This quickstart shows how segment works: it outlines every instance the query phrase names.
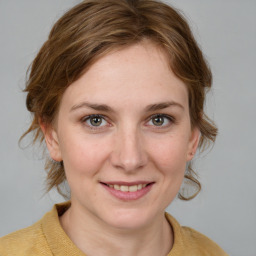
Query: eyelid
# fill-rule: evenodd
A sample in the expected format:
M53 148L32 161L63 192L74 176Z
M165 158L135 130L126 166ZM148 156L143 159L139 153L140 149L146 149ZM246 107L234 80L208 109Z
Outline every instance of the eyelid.
M88 115L81 118L81 122L87 127L92 130L99 130L103 129L107 126L110 126L110 122L109 122L107 117L103 115L99 114L90 114L92 115ZM108 123L107 125L99 126L97 126L89 125L85 122L91 118L94 118L92 117L97 117L101 118Z
M89 114L91 115L83 116L81 119L81 121L85 122L86 121L91 118L95 117L99 117L104 119L105 120L106 119L105 116L104 116L100 114Z
M156 117L162 117L168 119L168 120L171 124L166 125L162 126L157 126L151 125L149 126L153 126L155 130L156 129L160 129L167 128L173 123L175 123L175 121L176 121L174 117L167 114L162 114L156 113L158 114L154 114L149 117L146 122L147 123L151 120Z
M106 128L112 126L110 120L109 122L109 118L104 115L100 114L91 114L81 118L81 122L89 129L98 131ZM151 116L147 118L146 122L146 126L150 126L155 128L153 129L162 129L167 128L172 124L176 122L176 120L174 117L167 114L163 114L157 113L156 114L152 114ZM148 122L154 118L156 117L160 117L168 119L169 123L166 125L160 126L152 125L148 125ZM97 126L89 125L85 122L88 120L93 117L97 117L102 118L105 122L106 120L107 124L102 126Z

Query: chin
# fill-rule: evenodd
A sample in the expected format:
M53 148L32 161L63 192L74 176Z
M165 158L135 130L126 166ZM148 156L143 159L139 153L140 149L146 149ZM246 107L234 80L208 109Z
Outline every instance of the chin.
M109 211L109 214L105 214L104 218L107 223L114 228L121 229L132 230L136 229L140 229L152 224L152 220L154 219L153 213L152 215L140 209L119 209L111 214Z

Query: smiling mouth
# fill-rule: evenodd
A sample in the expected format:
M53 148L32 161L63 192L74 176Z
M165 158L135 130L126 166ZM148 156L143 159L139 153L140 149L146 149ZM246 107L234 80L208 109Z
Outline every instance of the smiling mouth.
M147 182L143 181L131 182L120 182L114 181L112 182L100 182L101 185L113 196L119 200L127 202L128 201L132 201L137 200L143 197L149 193L155 183L156 182Z
M148 186L154 183L142 184L128 185L111 184L102 183L103 185L108 186L108 187L118 191L127 192L135 192L139 191Z

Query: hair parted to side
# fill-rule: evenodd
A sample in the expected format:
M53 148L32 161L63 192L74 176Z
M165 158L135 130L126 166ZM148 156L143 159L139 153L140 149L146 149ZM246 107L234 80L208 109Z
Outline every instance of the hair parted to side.
M185 83L188 89L191 124L198 127L201 133L199 147L203 150L206 145L214 141L217 134L217 129L214 124L204 113L205 94L212 84L211 72L198 46L184 17L175 9L159 1L153 0L85 0L71 9L60 18L53 27L47 40L43 45L32 64L26 86L24 91L28 93L26 103L27 108L32 114L33 120L29 128L20 139L33 131L33 142L39 141L43 144L44 136L40 127L39 120L49 125L53 122L58 110L61 98L67 87L82 76L91 65L101 57L114 50L141 42L143 40L149 40L163 49L169 58L171 68L177 77ZM61 192L60 186L65 180L64 164L54 162L50 159L46 159L45 169L48 173L47 179L48 191L55 187ZM179 193L179 199L188 200L196 196L202 187L189 163L185 178L196 186L196 192L192 195L187 197Z

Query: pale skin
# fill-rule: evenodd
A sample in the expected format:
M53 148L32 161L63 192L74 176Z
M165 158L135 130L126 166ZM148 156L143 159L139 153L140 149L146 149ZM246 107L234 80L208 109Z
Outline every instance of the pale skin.
M175 76L170 67L165 53L148 40L113 52L100 59L90 67L88 71L66 89L61 101L59 111L54 124L41 124L50 156L57 161L63 161L67 179L71 192L71 206L60 219L61 225L67 234L80 250L89 256L106 256L110 255L135 256L154 255L165 256L169 253L173 245L173 231L164 214L166 207L172 202L178 192L183 179L187 161L191 160L197 148L200 134L196 127L192 128L189 114L188 93L185 84ZM129 185L137 185L146 183L149 189L141 197L127 200L114 195L109 192L109 184L121 185L125 182Z

